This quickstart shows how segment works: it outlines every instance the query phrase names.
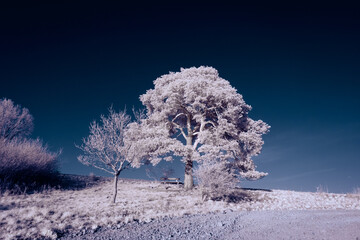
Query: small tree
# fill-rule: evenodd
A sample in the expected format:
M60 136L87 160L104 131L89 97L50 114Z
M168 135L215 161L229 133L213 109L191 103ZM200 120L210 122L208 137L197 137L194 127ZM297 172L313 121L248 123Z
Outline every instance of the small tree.
M14 104L12 100L4 98L5 99L0 100L0 137L4 140L11 140L16 137L20 138L25 137L31 134L33 129L33 118L28 109Z
M90 124L90 135L86 138L83 139L83 144L77 147L83 151L84 155L79 156L78 159L82 164L89 165L114 175L114 192L112 202L115 203L117 194L117 190L118 178L121 172L129 167L140 167L141 163L140 158L135 158L136 152L132 152L134 148L131 148L131 142L124 142L124 134L128 125L131 121L131 117L124 111L116 112L110 107L108 116L101 115L101 123L99 124L95 121Z
M262 135L268 132L269 126L261 120L256 121L247 116L252 107L247 105L240 94L231 86L229 82L219 76L217 70L211 67L194 67L187 69L183 69L179 72L163 75L154 81L154 89L150 89L144 94L140 96L140 100L147 109L147 117L139 123L130 124L129 135L141 150L147 156L151 163L155 165L163 159L170 161L175 156L179 156L185 164L185 171L184 184L186 189L191 189L193 185L192 167L194 161L202 162L211 160L224 161L228 163L244 177L250 179L258 179L268 174L255 171L255 166L251 157L259 154L263 144Z

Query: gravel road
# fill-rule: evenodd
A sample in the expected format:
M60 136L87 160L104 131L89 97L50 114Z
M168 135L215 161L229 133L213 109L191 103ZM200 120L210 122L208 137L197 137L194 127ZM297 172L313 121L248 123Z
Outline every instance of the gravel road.
M354 210L298 210L288 211L243 211L235 212L215 213L203 215L196 215L161 219L146 223L142 223L134 222L120 225L110 228L93 229L93 230L69 234L61 239L89 239L94 240L109 239L278 239L347 239L360 240L360 211Z

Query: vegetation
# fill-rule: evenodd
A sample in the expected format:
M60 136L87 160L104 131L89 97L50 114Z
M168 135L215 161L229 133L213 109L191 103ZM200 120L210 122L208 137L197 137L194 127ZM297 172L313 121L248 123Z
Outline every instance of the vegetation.
M90 135L86 138L83 139L83 144L77 147L83 151L85 155L79 155L78 160L83 164L94 167L114 175L114 189L112 201L115 204L117 193L118 177L122 171L130 167L140 167L142 163L140 158L133 157L139 153L133 148L131 148L131 142L126 142L124 139L124 135L129 123L131 122L131 117L124 111L116 112L110 107L108 116L101 115L101 124L94 121L90 126Z
M209 161L202 164L195 170L194 174L198 181L198 184L201 190L202 194L202 200L215 199L222 199L228 196L234 191L236 186L239 181L233 169L231 168L223 162L209 162Z
M217 160L224 162L235 170L243 177L250 179L258 179L268 174L255 171L255 166L251 158L259 154L263 144L262 135L268 132L270 126L260 120L256 121L247 116L252 107L245 103L241 94L237 93L236 89L232 87L228 81L220 77L217 70L211 67L187 68L179 72L163 75L154 81L154 89L150 89L139 98L147 110L147 116L138 123L130 124L127 135L131 137L138 150L155 165L163 159L170 162L175 156L180 157L185 164L184 184L186 189L193 189L193 161L202 162Z
M235 211L289 210L326 210L337 209L360 210L360 197L355 195L325 193L323 194L276 190L271 191L251 190L238 190L245 193L247 197L236 202L232 201L203 201L201 189L196 187L190 191L184 191L182 187L175 185L167 185L148 181L119 179L121 186L118 193L121 197L114 203L108 203L111 199L110 193L114 190L112 180L101 179L95 182L88 177L88 187L78 190L55 190L39 193L16 196L5 193L0 196L0 239L26 239L47 238L54 239L67 232L83 233L96 231L100 227L109 227L114 228L121 227L125 223L132 221L148 222L155 219L195 214L204 214L212 212ZM74 181L81 181L75 176L68 177L74 177Z
M36 191L42 188L46 185L53 186L59 183L58 179L57 164L57 160L59 153L53 153L48 150L47 146L43 144L41 140L26 138L30 135L33 128L33 118L27 109L15 104L10 100L3 98L0 102L0 189L2 192L8 190L14 193L23 192Z

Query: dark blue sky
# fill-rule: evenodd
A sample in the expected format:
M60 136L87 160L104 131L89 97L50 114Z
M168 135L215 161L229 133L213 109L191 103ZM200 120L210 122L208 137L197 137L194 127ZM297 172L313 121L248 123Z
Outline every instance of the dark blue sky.
M246 102L254 107L250 115L253 119L261 119L272 126L270 133L264 137L265 143L262 154L254 159L259 170L269 172L269 176L257 182L244 182L242 186L313 191L321 184L334 192L348 192L360 185L360 15L359 8L342 2L338 5L308 4L279 4L271 3L214 5L207 3L137 3L133 5L107 3L93 4L88 2L71 4L31 3L2 6L0 10L0 97L10 98L16 103L28 108L35 119L35 130L33 136L42 138L52 150L63 149L60 161L61 171L65 173L87 174L96 171L77 162L76 157L81 152L74 147L74 143L80 144L83 137L87 136L89 123L106 112L111 103L117 110L127 106L140 107L139 95L153 87L152 80L171 71L179 71L180 67L212 66L242 94ZM123 172L125 177L145 177L144 169ZM175 163L176 175L183 177L183 165Z

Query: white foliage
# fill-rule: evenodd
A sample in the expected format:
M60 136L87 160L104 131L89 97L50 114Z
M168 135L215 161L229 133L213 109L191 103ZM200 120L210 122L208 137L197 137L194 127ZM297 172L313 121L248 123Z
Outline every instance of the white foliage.
M110 107L108 116L101 115L101 124L94 121L90 126L90 135L86 138L83 139L83 144L77 147L84 151L84 155L78 156L78 160L85 165L89 165L107 172L113 175L116 175L124 169L130 166L135 167L140 167L141 163L135 159L129 158L127 157L132 154L129 150L130 146L124 142L124 135L128 125L131 121L131 117L124 112L117 113Z
M140 96L140 100L147 109L147 118L129 126L129 137L138 144L137 146L155 165L165 157L174 156L181 156L183 161L191 167L193 161L221 160L231 162L234 168L242 173L242 176L257 179L267 174L257 172L251 158L259 154L263 144L262 135L268 132L270 126L260 120L256 121L247 116L252 107L247 105L236 89L232 87L228 81L220 77L216 69L204 66L197 68L193 67L186 69L182 68L180 72L165 74L154 81L154 89L150 89L144 94Z
M46 145L44 145L40 139L33 140L26 137L31 134L33 127L33 118L28 109L23 108L19 105L15 105L12 100L3 98L5 99L0 99L0 186L1 190L8 188L11 189L17 188L19 190L13 190L14 192L19 191L25 191L29 188L35 188L42 184L50 183L53 176L55 176L57 166L56 161L60 153L53 153L49 151Z
M0 100L0 138L10 140L16 137L24 137L30 135L33 129L33 118L28 109L26 108L21 108L21 106L14 104L12 100L4 98L5 99Z
M8 182L15 181L27 182L28 181L35 181L42 176L40 175L49 176L55 173L56 167L56 161L60 153L56 154L49 151L46 145L45 145L38 139L34 140L30 139L20 139L16 138L9 141L0 141L0 180L3 179ZM34 182L29 182L30 184Z
M108 117L101 115L101 125L94 121L90 124L90 135L86 138L83 139L83 144L80 146L76 146L83 151L84 155L79 155L78 160L85 165L89 165L112 174L114 177L114 193L113 202L115 203L117 192L117 185L118 177L123 170L129 167L140 167L142 163L141 158L136 156L139 154L138 149L134 148L131 141L126 141L124 138L125 133L131 120L131 118L125 111L117 113L110 107Z
M198 181L198 186L199 184L203 197L203 201L209 198L218 197L223 198L233 190L236 186L239 181L233 169L228 166L224 161L220 162L216 161L206 161L199 165L195 170L194 174Z

